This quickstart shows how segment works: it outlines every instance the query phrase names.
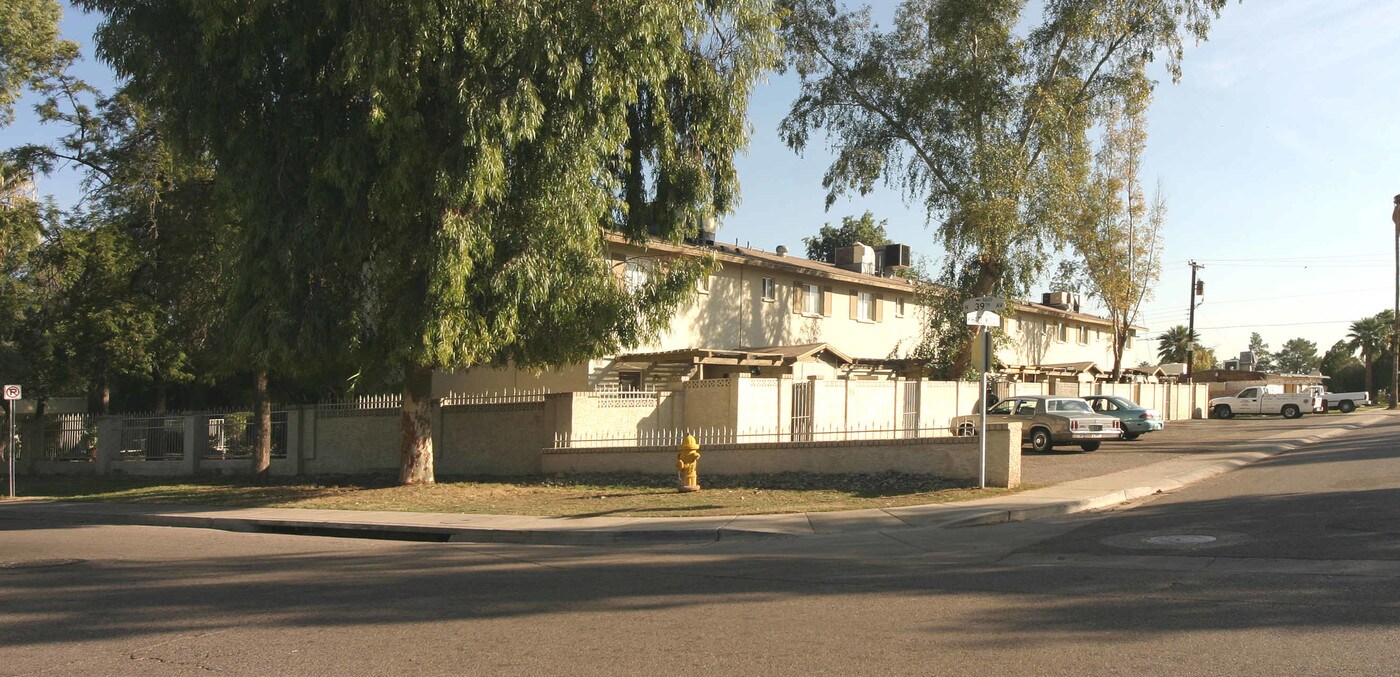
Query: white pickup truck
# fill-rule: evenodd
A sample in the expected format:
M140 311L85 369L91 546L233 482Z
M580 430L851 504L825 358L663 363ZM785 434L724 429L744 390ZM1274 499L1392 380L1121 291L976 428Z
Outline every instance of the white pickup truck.
M1305 413L1324 411L1322 399L1311 393L1295 393L1283 394L1267 393L1263 387L1256 386L1243 389L1237 396L1212 398L1209 402L1209 413L1216 418L1228 419L1237 414L1280 414L1285 418L1291 419L1300 417Z
M1324 400L1328 409L1335 409L1343 413L1350 413L1360 406L1367 406L1372 403L1368 392L1362 391L1338 393L1327 392L1320 386L1310 386L1305 390L1310 394Z

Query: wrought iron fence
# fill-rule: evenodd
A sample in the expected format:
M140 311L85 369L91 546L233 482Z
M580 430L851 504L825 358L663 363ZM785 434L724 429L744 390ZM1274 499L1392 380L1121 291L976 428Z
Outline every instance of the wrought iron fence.
M256 419L252 412L241 411L203 417L206 442L202 450L202 458L208 460L246 459L251 457L255 443ZM287 411L274 409L271 413L271 459L287 458Z
M155 415L147 417L129 417L122 420L119 459L125 461L152 461L181 460L184 456L184 417Z
M43 439L44 443L43 456L44 460L83 462L95 461L97 456L97 417L83 414L57 414L45 418Z

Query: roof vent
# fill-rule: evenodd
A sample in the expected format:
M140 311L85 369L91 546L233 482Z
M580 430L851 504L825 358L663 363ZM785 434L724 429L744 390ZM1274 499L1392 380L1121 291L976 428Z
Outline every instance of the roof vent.
M786 256L788 252L788 248L784 245L778 245L776 249L776 254L779 256Z

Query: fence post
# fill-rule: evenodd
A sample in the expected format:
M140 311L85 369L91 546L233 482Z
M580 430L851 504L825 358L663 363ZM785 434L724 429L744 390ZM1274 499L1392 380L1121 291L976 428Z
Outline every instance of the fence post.
M198 430L197 422L203 417L195 415L182 416L183 434L183 450L182 467L185 473L192 476L198 473L199 457L203 445L198 445L196 437ZM206 423L206 436L207 434L207 418Z
M304 412L305 408L301 406L288 406L285 411L284 446L286 457L284 463L289 475L301 475L301 466ZM273 463L272 469L277 469L277 464Z
M100 475L110 474L112 465L120 457L121 436L123 419L118 417L103 417L98 420L97 427L98 443L95 464L95 474Z

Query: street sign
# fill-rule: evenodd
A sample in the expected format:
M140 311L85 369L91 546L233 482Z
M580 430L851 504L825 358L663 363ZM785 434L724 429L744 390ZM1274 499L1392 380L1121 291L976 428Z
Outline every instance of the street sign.
M20 385L5 385L3 388L3 399L10 401L18 400L22 399L22 390Z
M964 302L964 308L966 312L970 313L986 311L995 312L1004 312L1006 305L1004 299L997 297L978 297L970 299Z
M968 326L992 327L996 327L1000 325L1001 318L998 314L988 311L982 311L978 312L968 312L966 317Z

